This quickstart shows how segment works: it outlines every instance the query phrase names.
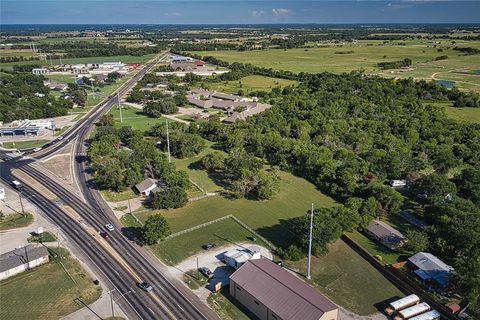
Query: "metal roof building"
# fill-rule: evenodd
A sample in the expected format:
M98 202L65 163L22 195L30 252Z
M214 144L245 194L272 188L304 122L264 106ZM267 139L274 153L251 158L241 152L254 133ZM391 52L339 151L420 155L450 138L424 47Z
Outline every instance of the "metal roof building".
M237 271L230 276L230 294L259 318L263 320L338 320L338 307L312 287L294 275L267 259L262 258L245 262Z
M430 253L423 252L419 252L408 259L411 264L417 268L418 268L415 272L422 280L426 281L431 280L443 287L446 287L448 284L450 276L454 270L454 268L446 264L437 257Z
M388 224L382 221L378 220L372 220L365 230L365 232L390 249L394 249L400 245L405 239L404 235L400 232Z

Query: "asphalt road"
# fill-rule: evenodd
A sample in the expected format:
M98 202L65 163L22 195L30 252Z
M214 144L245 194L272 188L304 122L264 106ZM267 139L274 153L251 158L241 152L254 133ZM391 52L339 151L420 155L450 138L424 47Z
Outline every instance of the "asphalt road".
M49 218L62 229L68 238L75 243L102 273L105 281L109 281L111 287L121 294L131 290L134 294L127 294L118 302L130 319L217 319L216 315L198 299L195 295L176 280L167 278L162 272L163 268L152 254L135 240L129 230L121 227L111 210L101 197L88 175L84 157L79 156L75 162L75 173L79 182L80 189L86 200L86 204L70 190L64 187L35 166L32 159L16 158L1 164L0 176L7 184L16 179L11 174L11 169L20 168L58 197L53 202L27 184L22 193L46 213ZM115 92L79 121L64 135L62 140L56 140L44 146L41 151L33 152L33 149L21 150L37 159L49 157L69 143L75 142L75 154L86 153L86 140L95 122L117 102L117 96ZM120 97L129 90L156 64L157 60L149 63L117 91ZM106 223L112 223L116 229L107 240L108 247L100 245L101 240L98 233ZM155 288L148 294L135 287L140 280L149 282ZM62 205L70 206L80 215L81 220L77 221L69 216L61 209ZM89 231L83 226L90 226Z

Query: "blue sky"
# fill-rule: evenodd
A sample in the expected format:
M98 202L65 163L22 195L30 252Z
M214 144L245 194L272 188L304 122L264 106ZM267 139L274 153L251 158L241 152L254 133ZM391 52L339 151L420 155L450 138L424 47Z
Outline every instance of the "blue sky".
M431 0L361 1L324 1L320 0L302 1L240 1L236 0L224 1L202 1L198 0L182 1L148 0L41 0L0 0L0 20L2 24L170 24L217 24L307 23L463 23L480 23L480 1L439 1Z

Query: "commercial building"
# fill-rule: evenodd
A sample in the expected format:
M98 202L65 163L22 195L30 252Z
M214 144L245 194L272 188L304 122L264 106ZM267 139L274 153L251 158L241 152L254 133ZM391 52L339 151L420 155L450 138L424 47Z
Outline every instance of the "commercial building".
M437 287L444 288L448 286L450 278L454 270L454 268L448 265L435 256L430 253L423 252L419 252L408 259L409 264L416 276L417 276L427 285L432 285Z
M31 245L24 246L26 247L16 249L12 251L0 255L0 280L2 280L35 267L47 263L49 260L49 255L48 251L46 247L41 245L37 246Z
M294 275L267 259L262 258L245 262L237 271L230 276L230 294L243 305L262 320L338 320L338 307L312 287Z
M36 75L46 74L50 71L48 69L44 68L33 68L32 71L32 73Z
M405 238L403 234L388 224L382 221L378 220L372 220L365 230L368 235L381 243L385 246L391 249L395 249L399 247L404 242Z

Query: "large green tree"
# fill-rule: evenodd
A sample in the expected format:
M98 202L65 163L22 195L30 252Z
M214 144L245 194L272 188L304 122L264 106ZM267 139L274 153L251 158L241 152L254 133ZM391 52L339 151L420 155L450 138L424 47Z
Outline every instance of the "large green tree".
M148 217L142 229L142 235L144 242L148 245L152 245L157 243L162 240L171 233L170 228L167 221L166 221L165 217L159 214L155 214Z

